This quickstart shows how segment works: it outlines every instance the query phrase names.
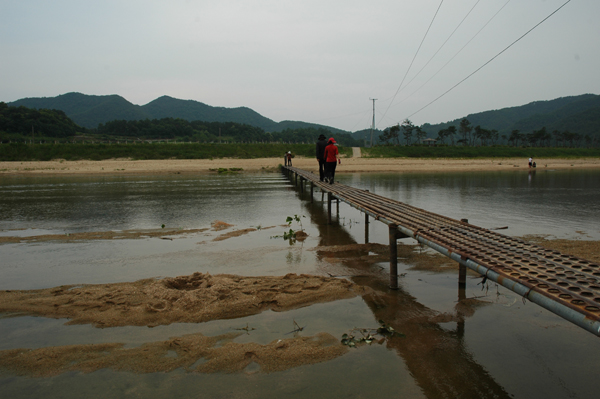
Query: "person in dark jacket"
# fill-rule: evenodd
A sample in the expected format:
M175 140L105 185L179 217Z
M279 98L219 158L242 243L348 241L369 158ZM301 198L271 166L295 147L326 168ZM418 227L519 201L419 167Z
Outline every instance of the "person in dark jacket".
M327 144L326 138L322 133L318 138L316 145L316 157L319 164L319 171L320 181L324 181L325 173L324 166L325 168L325 156L324 154Z

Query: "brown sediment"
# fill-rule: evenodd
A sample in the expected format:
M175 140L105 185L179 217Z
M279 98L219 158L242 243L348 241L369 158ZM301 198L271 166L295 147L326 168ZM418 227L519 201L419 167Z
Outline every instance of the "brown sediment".
M331 263L344 261L344 264L360 262L370 265L377 263L389 262L389 245L374 243L368 243L366 244L359 244L341 245L321 247L314 248L324 260ZM458 269L458 263L428 248L418 244L406 244L398 241L397 249L399 262L408 265L410 270L433 271L442 271Z
M294 237L299 241L305 241L308 236L308 235L305 231L299 230L301 231L297 231L294 233Z
M212 227L214 231L219 231L224 230L228 228L233 226L234 225L221 221L215 221L211 223L211 227Z
M248 229L237 230L227 233L220 235L212 240L215 241L222 241L228 239L228 238L237 237L247 234L251 232L257 231L257 229L253 228L246 228Z
M223 274L217 275L194 273L193 275L159 279L145 279L130 283L123 283L57 287L45 289L24 291L0 291L0 312L7 313L36 315L54 318L69 318L68 324L91 324L98 327L135 326L147 326L166 325L177 322L204 322L212 320L236 318L257 314L265 310L282 311L301 307L316 303L348 298L364 293L364 289L346 280L320 276L288 274L284 276L247 277Z
M0 244L5 243L28 243L54 241L67 242L73 242L91 240L101 240L138 239L156 237L168 239L173 236L177 236L202 232L208 230L207 228L199 229L167 229L141 230L109 231L97 232L89 232L41 235L20 237L18 236L6 236L0 237Z
M225 372L244 372L246 368L254 363L259 367L255 371L254 366L250 372L272 372L285 370L303 365L320 363L341 356L349 350L330 334L321 333L311 337L297 337L277 340L265 345L254 343L236 343L231 341L242 333L231 333L213 337L207 337L201 334L194 334L170 339L166 341L150 343L134 348L124 348L123 344L117 343L50 347L31 350L27 349L19 349L0 351L0 368L20 376L41 377L55 376L67 372L81 372L88 373L103 369L140 373L168 372L179 369L204 373Z
M167 160L143 160L113 159L101 161L82 160L78 161L66 161L62 160L23 162L0 162L0 174L7 175L156 175L212 173L220 168L241 168L244 172L277 171L283 160L278 158L237 159L233 158L186 160L171 159ZM528 168L527 158L454 159L384 158L344 158L335 173L410 172L486 171L542 171L546 169L577 169L600 168L600 158L563 159L535 159L538 166L535 170ZM313 172L318 171L318 164L314 158L295 157L293 166Z
M566 254L573 255L591 261L600 263L600 241L580 240L556 239L546 235L527 235L521 238L531 243Z

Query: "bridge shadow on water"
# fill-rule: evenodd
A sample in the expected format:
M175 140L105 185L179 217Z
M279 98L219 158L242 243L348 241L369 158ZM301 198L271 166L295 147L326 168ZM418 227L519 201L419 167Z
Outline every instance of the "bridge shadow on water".
M381 320L398 331L402 332L406 336L386 338L386 346L402 357L410 373L427 398L507 398L511 397L480 364L476 362L466 348L464 338L466 320L475 310L466 306L461 306L461 299L465 298L464 289L458 290L458 271L456 277L459 302L453 315L443 314L424 305L400 286L398 290L389 289L389 272L369 260L370 245L359 245L347 229L340 225L339 214L332 218L332 224L327 223L327 201L321 202L319 192L314 193L314 202L310 202L310 193L296 191L297 195L319 232L319 246L322 250L317 249L317 257L322 261L331 256L330 248L336 246L342 249L335 252L336 264L341 264L352 281L358 285L371 288L373 292L362 297L377 320ZM439 322L456 321L456 330L449 330L441 327ZM368 242L368 229L365 229L365 241ZM332 216L336 208L333 204Z

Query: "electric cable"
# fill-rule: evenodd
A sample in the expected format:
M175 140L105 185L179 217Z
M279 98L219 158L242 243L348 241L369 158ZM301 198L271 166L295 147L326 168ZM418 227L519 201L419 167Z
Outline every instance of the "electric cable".
M405 88L409 86L420 74L429 64L436 56L456 32L481 0L477 0L477 1L460 22L444 42L433 55L417 73L407 84ZM511 0L508 0L506 5Z
M505 4L489 19L461 49L456 53L434 74L418 88L408 96L402 100L401 100L399 104L407 100L419 91L426 85L436 76L448 65L469 45L496 17L508 4L512 0L507 0Z
M422 40L403 78L397 90L385 111L382 118L386 115L390 107L393 103L405 80L418 54L429 32L444 1L442 0L439 5Z
M567 0L566 2L553 12L513 42L489 60L466 77L453 86L445 92L426 105L410 115L406 118L409 118L420 112L434 103L458 86L468 79L495 59L502 54L519 41L543 23L559 11L568 4L572 0Z

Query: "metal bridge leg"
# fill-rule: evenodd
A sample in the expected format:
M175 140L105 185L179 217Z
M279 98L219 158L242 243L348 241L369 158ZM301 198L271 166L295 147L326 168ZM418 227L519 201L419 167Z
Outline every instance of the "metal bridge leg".
M365 243L369 243L369 218L368 214L365 214Z
M329 192L327 193L328 211L328 224L331 224L332 222L332 196L331 192Z
M459 278L458 283L459 295L458 293L459 300L465 299L466 297L466 279L467 269L465 265L459 264Z
M397 244L398 230L396 225L389 225L389 235L390 257L390 289L394 290L398 290L398 273L397 250Z

